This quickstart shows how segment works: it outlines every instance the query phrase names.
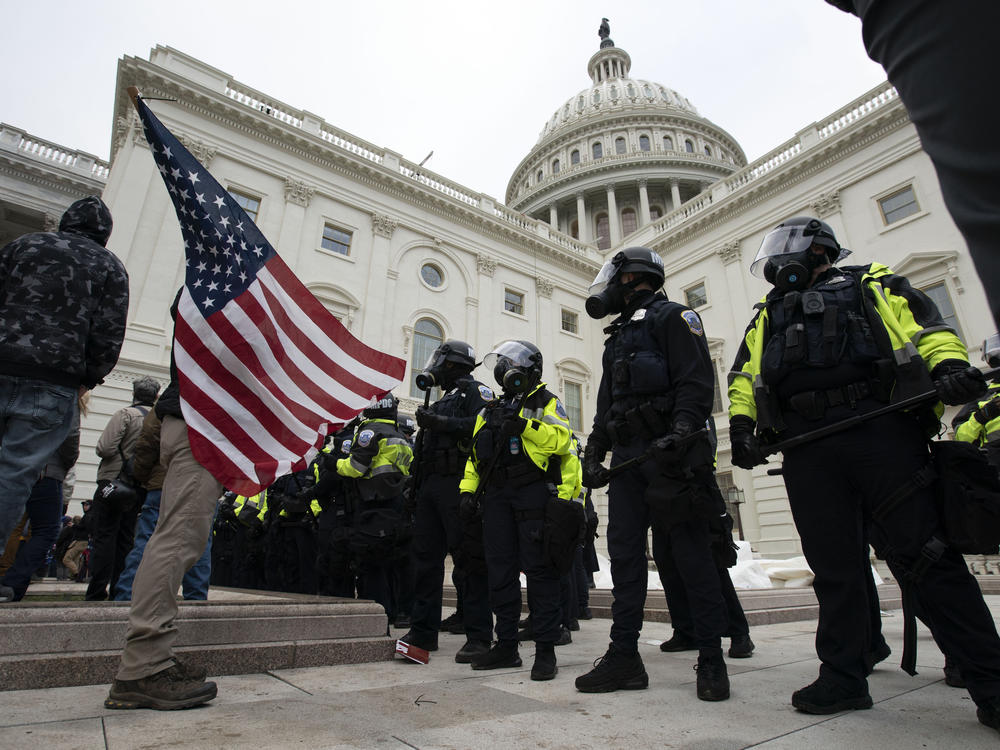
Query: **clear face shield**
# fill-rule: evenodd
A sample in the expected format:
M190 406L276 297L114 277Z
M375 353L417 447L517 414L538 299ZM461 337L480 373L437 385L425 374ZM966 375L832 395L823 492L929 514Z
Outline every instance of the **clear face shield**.
M1000 366L1000 333L995 333L983 341L983 359L992 367L996 367Z
M598 295L605 290L610 282L617 274L625 259L624 253L618 253L611 259L605 262L592 282L589 288L589 295L594 296Z
M528 375L534 366L532 359L536 352L517 341L506 341L484 357L484 365L493 371L496 381L507 393L521 392L531 384Z

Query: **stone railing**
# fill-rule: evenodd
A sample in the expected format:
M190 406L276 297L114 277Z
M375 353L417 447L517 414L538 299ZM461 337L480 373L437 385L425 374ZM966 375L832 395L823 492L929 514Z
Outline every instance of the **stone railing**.
M820 141L837 135L845 129L856 125L898 101L898 96L894 88L887 82L875 88L819 122L801 131L793 138L751 163L741 170L717 182L697 196L639 231L643 233L656 235L684 221L694 214L706 209L716 200L763 178L782 166L795 159L811 146Z
M331 145L384 167L435 191L467 205L479 208L497 219L524 231L547 239L560 247L597 264L600 259L595 246L586 244L552 229L548 224L528 217L495 202L487 196L470 191L465 187L427 170L377 146L357 138L304 111L297 111L237 82L229 81L225 89L225 95L234 101L274 118L292 127L312 133Z
M62 146L30 135L16 128L0 123L0 148L18 152L30 158L55 166L63 167L75 171L99 181L106 181L110 166L107 162L81 151L69 150Z
M969 570L975 575L983 576L990 575L995 575L1000 576L1000 555L965 555L964 557Z

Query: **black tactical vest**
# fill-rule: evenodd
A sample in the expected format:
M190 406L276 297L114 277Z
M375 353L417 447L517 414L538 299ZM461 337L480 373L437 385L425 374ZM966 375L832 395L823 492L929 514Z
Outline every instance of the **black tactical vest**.
M669 313L669 306L682 307L663 298L654 298L648 305L636 311L628 321L623 322L607 343L611 356L611 394L613 404L636 396L649 397L668 394L672 390L667 359L661 345L654 336L657 319Z

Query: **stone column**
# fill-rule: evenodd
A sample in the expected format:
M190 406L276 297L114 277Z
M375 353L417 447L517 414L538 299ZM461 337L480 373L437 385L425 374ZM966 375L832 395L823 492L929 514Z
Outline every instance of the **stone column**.
M392 318L389 300L393 295L392 290L396 278L390 273L389 262L391 255L391 239L398 225L396 220L385 214L373 213L371 217L372 223L372 247L368 273L368 281L364 301L365 309L362 315L362 326L359 337L363 340L380 341L389 341L383 337L388 328L388 323Z
M580 192L576 194L577 217L578 225L578 239L582 242L590 242L589 224L587 220L584 193Z
M678 182L675 178L670 181L670 186L672 205L671 210L676 210L681 205L681 201Z
M650 220L650 210L647 185L648 181L645 179L638 180L640 204L639 227L647 224Z
M614 183L606 185L609 220L609 226L611 245L613 246L621 241L621 230L620 219L617 208Z
M282 216L277 245L287 257L294 257L296 262L293 268L298 274L303 266L305 260L303 256L304 250L301 244L302 231L304 224L305 213L315 189L298 180L286 176L285 183L285 204Z
M554 203L549 205L549 223L552 228L557 230L559 229L558 218L558 213L556 205Z

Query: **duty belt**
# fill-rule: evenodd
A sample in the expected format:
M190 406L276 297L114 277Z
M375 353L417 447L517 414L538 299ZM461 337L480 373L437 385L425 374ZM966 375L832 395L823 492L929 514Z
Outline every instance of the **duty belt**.
M545 473L531 461L527 463L520 462L515 464L495 468L490 478L490 484L499 487L509 486L520 487L545 479Z
M667 434L671 430L674 399L670 396L656 396L645 402L624 410L616 410L613 416L607 421L606 428L613 444L626 446L634 440L651 440Z
M856 408L858 403L875 396L869 381L857 381L837 388L811 391L796 394L790 397L784 402L784 406L806 419L813 420L821 419L825 414L828 408L840 406L847 406L852 409Z
M429 473L443 475L454 475L461 474L464 470L467 455L462 453L458 448L435 450L421 459L422 470Z

